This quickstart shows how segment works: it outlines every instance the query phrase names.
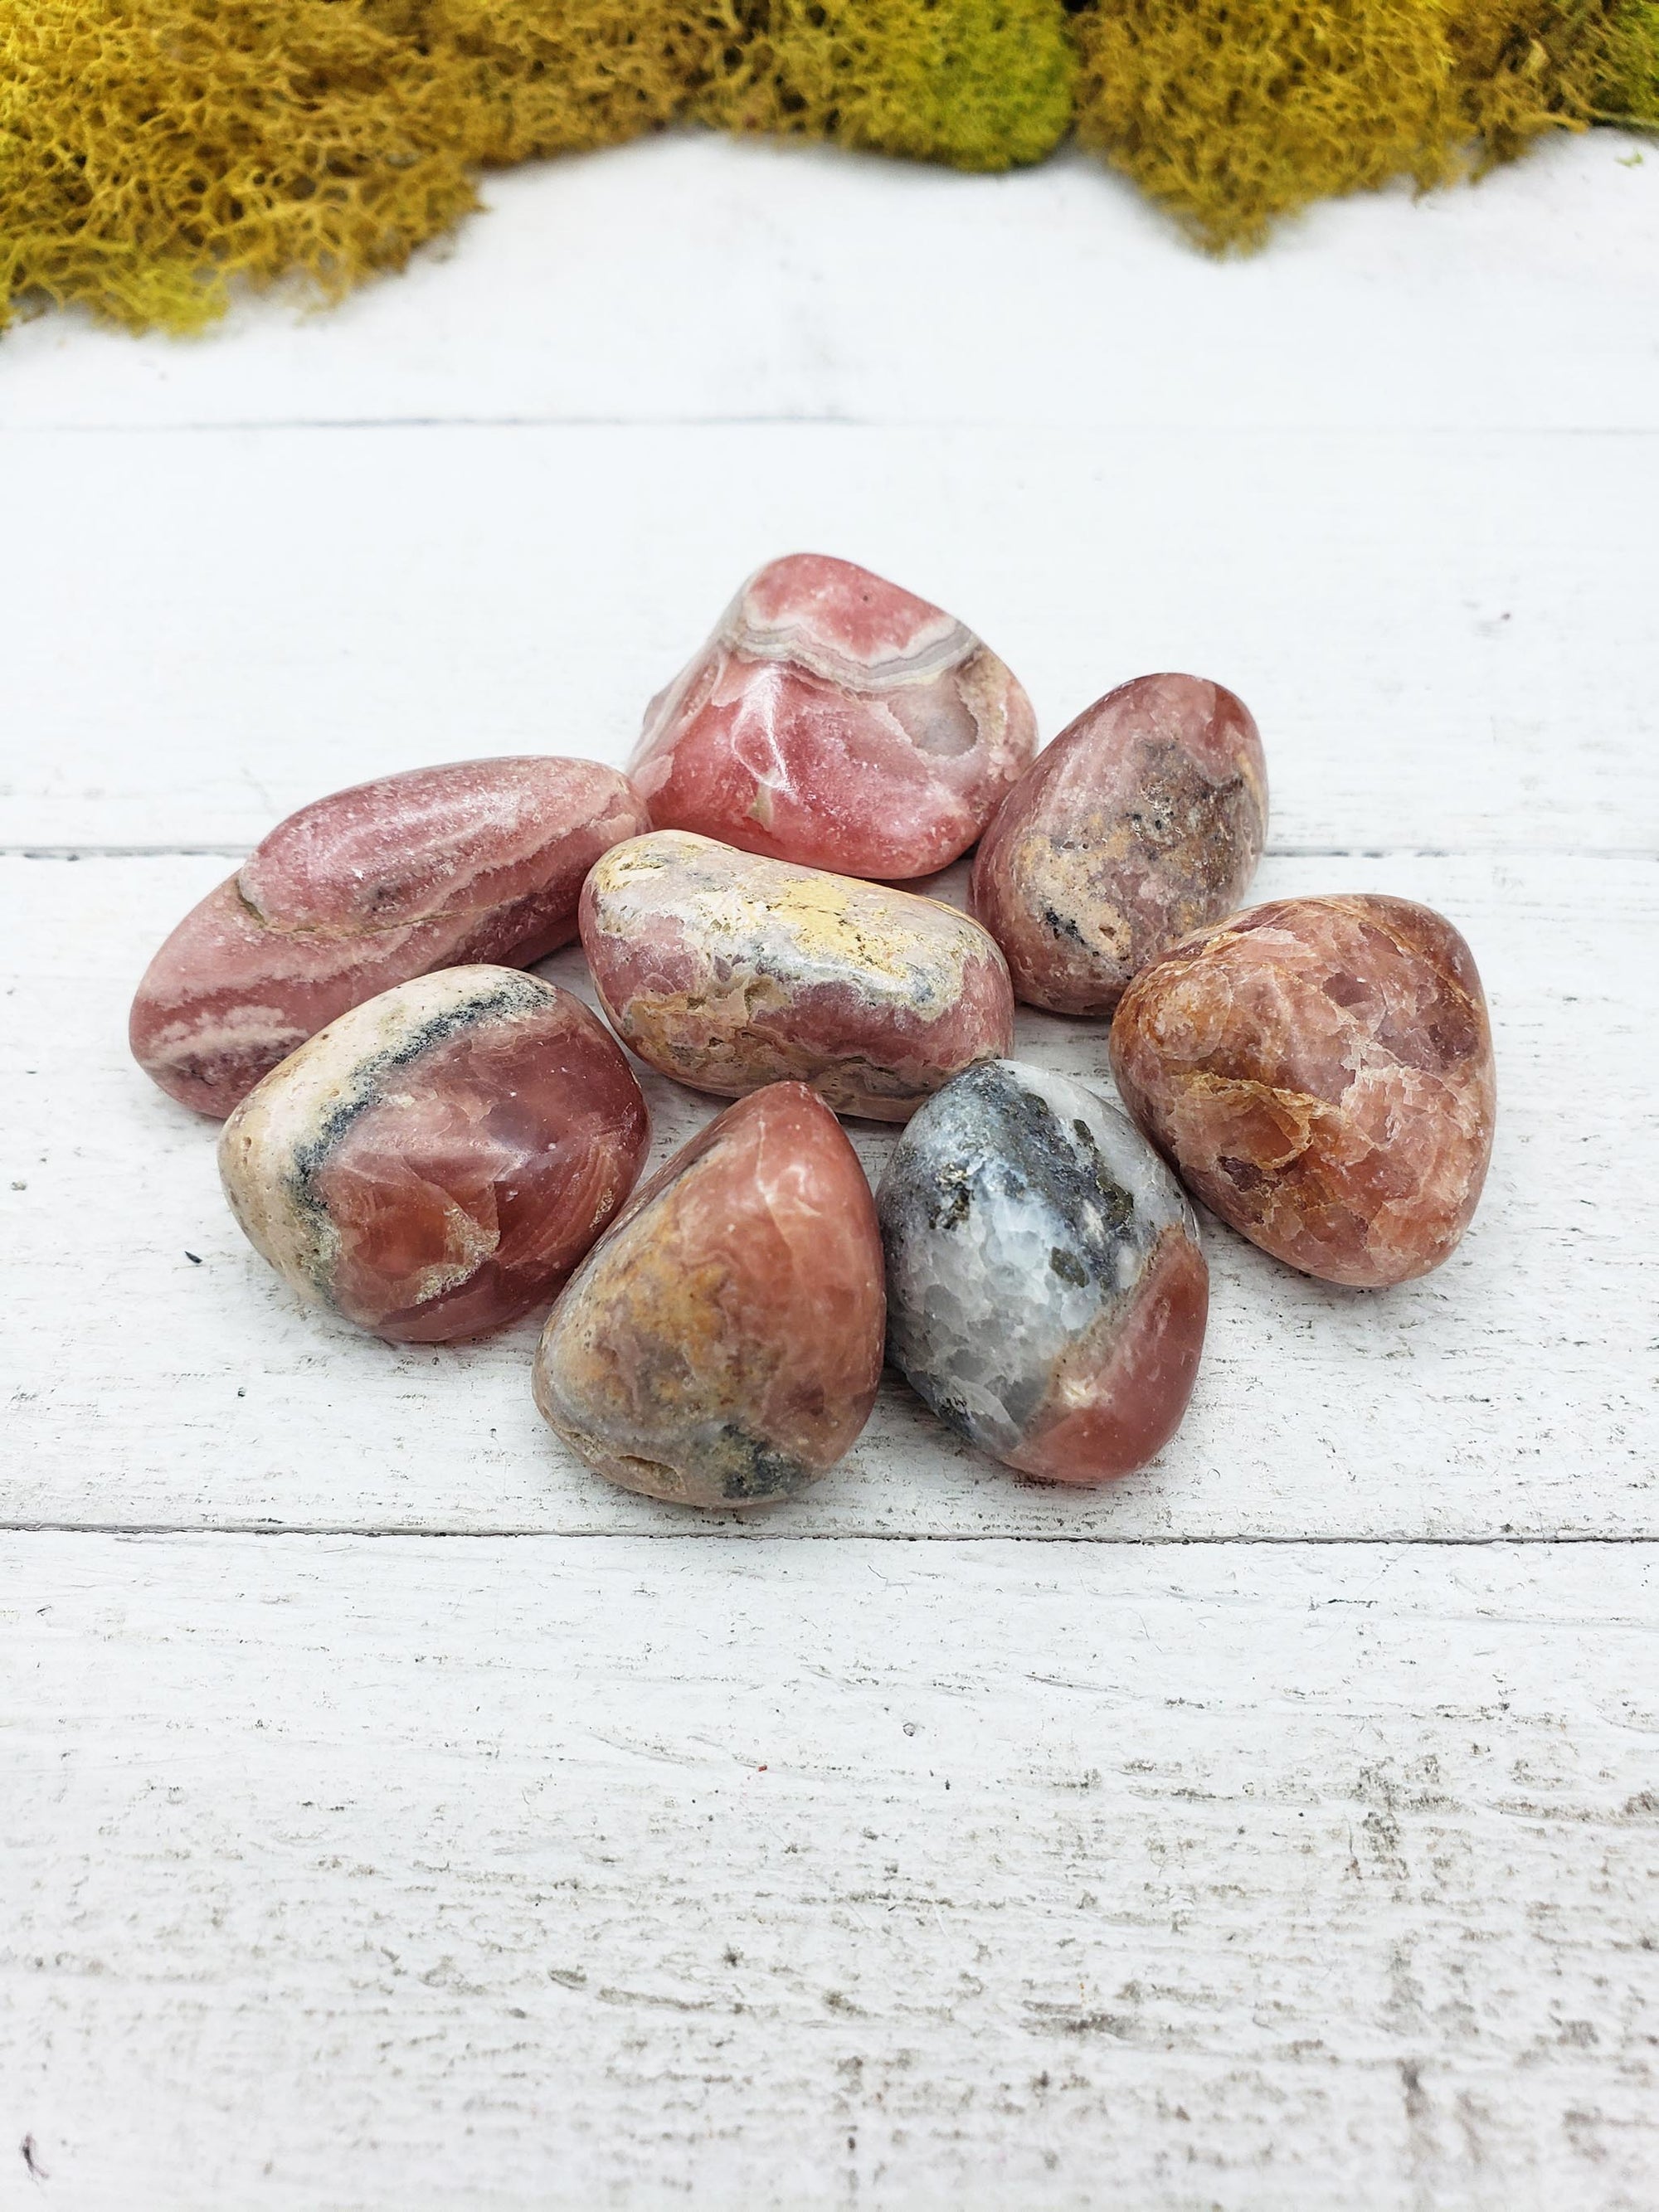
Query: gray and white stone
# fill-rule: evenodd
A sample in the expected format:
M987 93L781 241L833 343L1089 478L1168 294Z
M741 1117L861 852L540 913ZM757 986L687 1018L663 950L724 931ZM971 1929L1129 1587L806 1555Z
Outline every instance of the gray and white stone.
M1018 1471L1055 1481L1097 1482L1146 1464L1176 1431L1196 1379L1207 1310L1207 1274L1194 1211L1169 1169L1123 1115L1086 1085L1036 1067L1003 1059L970 1068L921 1107L893 1151L877 1198L888 1275L888 1356L934 1412L979 1448Z

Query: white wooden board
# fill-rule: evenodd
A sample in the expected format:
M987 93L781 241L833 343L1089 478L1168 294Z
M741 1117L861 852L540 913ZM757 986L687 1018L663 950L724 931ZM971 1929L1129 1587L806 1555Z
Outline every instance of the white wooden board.
M1595 133L1460 193L1318 210L1255 262L1212 264L1088 163L993 181L684 137L491 183L498 212L330 319L250 305L199 346L131 341L51 318L0 340L0 2212L850 2206L981 2212L1650 2212L1659 2201L1653 960L1659 747L1652 517L1659 509L1659 161ZM214 1188L211 1132L152 1091L124 1054L126 1001L155 942L275 817L320 791L389 769L499 749L626 754L641 708L750 565L801 544L865 558L978 623L1030 686L1045 734L1125 675L1185 665L1236 684L1267 733L1276 819L1261 893L1356 886L1427 898L1469 934L1493 1000L1502 1107L1488 1197L1454 1262L1382 1297L1304 1282L1209 1224L1215 1312L1194 1413L1158 1468L1101 1497L1050 1496L960 1450L896 1388L843 1469L768 1520L690 1519L609 1492L559 1454L529 1403L530 1328L475 1347L392 1352L298 1308L240 1245ZM1024 1018L1020 1049L1085 1076L1104 1069L1098 1030ZM653 1080L659 1152L708 1109Z
M967 2212L1103 2207L1648 2212L1659 2148L1659 1665L1646 1547L1235 1548L1151 1552L1090 1545L468 1540L9 1538L0 1632L13 1685L0 1828L12 1875L0 1969L3 2115L51 2179L0 2159L3 2212L384 2207L882 2205Z
M556 750L624 760L650 697L701 642L743 577L766 558L802 547L853 556L932 597L980 629L1030 689L1045 739L1114 683L1158 668L1188 669L1230 684L1253 706L1267 744L1276 845L1289 849L1653 848L1659 844L1659 685L1656 685L1651 501L1659 434L1163 430L791 426L23 433L0 439L12 528L0 540L8 681L0 846L246 846L307 799L375 774L489 751Z

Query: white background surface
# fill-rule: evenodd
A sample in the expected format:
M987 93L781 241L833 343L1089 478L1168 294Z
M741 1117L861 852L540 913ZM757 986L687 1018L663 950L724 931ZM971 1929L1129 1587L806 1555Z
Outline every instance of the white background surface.
M1659 1656L1655 1643L1654 939L1659 820L1659 159L1597 134L1459 193L1321 210L1255 262L1206 263L1115 181L1076 160L997 181L692 138L501 179L458 246L322 318L256 304L206 343L135 342L51 318L0 340L1 952L6 1424L0 1484L0 2208L866 2206L1650 2212L1659 2199ZM1440 905L1471 938L1494 1004L1501 1127L1489 1194L1460 1254L1427 1282L1370 1297L1296 1278L1209 1223L1214 1317L1194 1413L1157 1468L1094 1497L1023 1486L953 1443L896 1387L849 1462L804 1501L761 1522L688 1518L610 1491L559 1453L529 1405L530 1328L456 1351L390 1350L299 1308L240 1243L214 1187L211 1132L150 1090L124 1055L125 1002L159 938L278 816L321 791L418 762L520 749L624 757L641 709L751 566L800 546L863 559L973 622L1028 683L1046 736L1115 681L1172 665L1234 684L1264 727L1275 821L1260 890L1388 888ZM1021 1050L1097 1078L1100 1031L1025 1016ZM705 1109L653 1084L659 1152Z

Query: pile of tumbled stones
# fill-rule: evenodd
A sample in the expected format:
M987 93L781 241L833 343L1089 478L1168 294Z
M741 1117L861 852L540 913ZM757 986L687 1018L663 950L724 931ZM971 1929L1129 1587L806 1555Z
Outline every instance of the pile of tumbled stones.
M1207 1271L1188 1191L1275 1259L1330 1282L1379 1288L1444 1261L1474 1213L1492 1148L1495 1078L1485 999L1468 945L1444 918L1411 901L1358 893L1287 899L1240 911L1267 823L1265 760L1252 715L1222 686L1184 675L1145 676L1107 693L1041 752L1024 690L979 638L941 610L842 560L798 555L751 577L697 656L651 704L629 777L583 759L490 758L390 776L324 799L291 816L178 926L147 969L131 1012L133 1053L172 1097L226 1122L219 1157L228 1202L253 1246L296 1291L388 1340L426 1343L479 1335L556 1298L533 1363L535 1400L550 1425L594 1468L625 1487L696 1506L752 1506L797 1492L848 1451L871 1414L884 1353L939 1417L1005 1466L1048 1481L1093 1484L1145 1465L1173 1436L1194 1390L1207 1316ZM1068 1016L1110 1018L1109 1063L1129 1119L1094 1087L1012 1059L1014 1000ZM623 1048L690 1089L737 1100L636 1191L649 1140L646 1102ZM569 993L524 970L579 933L611 1033ZM839 1115L906 1123L873 1198ZM904 889L976 847L968 915Z

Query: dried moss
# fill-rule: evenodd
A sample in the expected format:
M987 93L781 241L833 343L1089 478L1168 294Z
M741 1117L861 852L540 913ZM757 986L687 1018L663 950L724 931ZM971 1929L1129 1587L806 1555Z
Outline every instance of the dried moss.
M221 311L232 278L263 283L295 273L335 295L372 271L393 268L473 205L478 169L619 141L687 113L741 131L810 134L856 147L985 170L1042 159L1068 127L1075 88L1081 137L1140 182L1210 246L1256 244L1275 218L1316 198L1407 175L1424 185L1516 154L1543 131L1607 119L1659 125L1659 0L0 0L0 326L30 301L80 301L131 327L195 328Z
M477 167L625 138L667 118L714 50L698 10L656 0L0 0L0 326L20 300L78 301L129 326L197 327L222 310L228 278L265 283L292 271L336 295L370 272L403 265L413 250L474 205Z
M1259 246L1275 220L1315 201L1407 177L1422 189L1516 156L1543 132L1604 118L1615 96L1638 114L1639 78L1659 21L1656 0L1092 0L1077 16L1083 69L1078 99L1079 138L1133 178L1212 250Z
M1075 60L1061 0L732 0L720 71L692 110L705 119L740 131L809 135L854 148L934 161L966 170L996 171L1043 160L1071 127Z

